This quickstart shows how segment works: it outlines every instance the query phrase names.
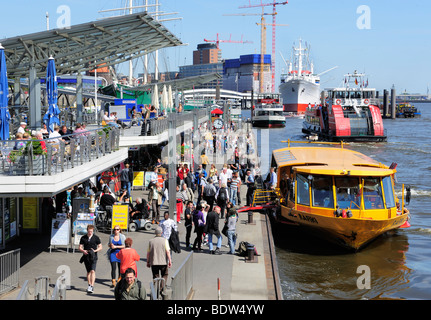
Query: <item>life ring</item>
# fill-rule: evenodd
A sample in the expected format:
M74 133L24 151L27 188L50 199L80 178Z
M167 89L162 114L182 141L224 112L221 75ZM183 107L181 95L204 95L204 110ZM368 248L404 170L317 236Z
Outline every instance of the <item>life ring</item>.
M337 105L341 105L341 100L339 99L337 99L336 102Z
M368 105L369 104L369 100L367 99L364 100L365 105Z

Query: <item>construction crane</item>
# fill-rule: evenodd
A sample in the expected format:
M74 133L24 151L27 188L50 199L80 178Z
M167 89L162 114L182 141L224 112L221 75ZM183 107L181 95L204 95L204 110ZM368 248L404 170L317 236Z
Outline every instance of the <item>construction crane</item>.
M272 23L270 24L266 24L264 16L266 15L270 15L272 16L278 13L265 13L262 6L262 14L228 14L225 16L248 16L252 15L257 16L261 16L261 22L256 24L261 26L261 50L260 69L259 86L260 92L263 92L263 76L264 56L266 53L266 26L289 26L286 24L276 24ZM272 92L275 92L275 77L274 79L275 67L273 70L273 65L271 65L271 69L272 79L271 83L272 87ZM274 52L270 60L273 62L275 61ZM275 46L273 46L274 51Z
M242 44L249 43L254 43L251 41L243 41L243 35L241 36L241 40L239 41L231 40L232 35L230 35L229 40L223 40L219 39L219 33L217 33L216 38L216 40L212 40L204 39L205 42L215 42L217 46L217 49L219 49L219 46L220 42L229 43L244 43Z
M263 13L264 7L268 6L272 6L273 8L272 14L273 18L272 24L265 24L266 25L271 25L272 27L272 49L271 64L272 88L272 92L275 92L275 58L276 36L276 26L280 26L276 24L276 14L277 16L276 7L278 5L283 5L288 4L288 1L278 2L275 1L275 0L271 3L263 3L262 0L260 2L262 3L258 4L252 5L250 0L249 1L249 5L245 6L241 6L238 8L247 8L262 7L262 21L263 19ZM265 22L261 22L262 26L263 31L264 23ZM265 27L265 31L266 33L266 29ZM266 38L265 36L265 40L266 42ZM263 63L263 61L260 62ZM262 44L261 47L262 49Z

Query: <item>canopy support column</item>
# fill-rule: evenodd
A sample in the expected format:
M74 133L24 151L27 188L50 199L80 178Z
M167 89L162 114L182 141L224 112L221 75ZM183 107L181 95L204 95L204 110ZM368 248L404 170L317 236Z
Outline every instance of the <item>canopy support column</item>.
M37 72L36 67L32 65L29 72L29 119L29 127L33 129L37 129L41 128L41 89L40 80L37 76Z

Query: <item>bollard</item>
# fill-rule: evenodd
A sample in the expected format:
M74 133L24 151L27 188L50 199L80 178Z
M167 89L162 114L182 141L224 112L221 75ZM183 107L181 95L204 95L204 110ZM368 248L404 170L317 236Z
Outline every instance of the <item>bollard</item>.
M248 224L253 224L253 212L248 212Z
M251 261L249 262L254 261L254 245L252 244L248 244L247 247L247 252L248 260Z

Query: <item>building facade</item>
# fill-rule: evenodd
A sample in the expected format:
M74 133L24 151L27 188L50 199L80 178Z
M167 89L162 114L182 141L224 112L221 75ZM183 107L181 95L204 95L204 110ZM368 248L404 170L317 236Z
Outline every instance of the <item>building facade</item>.
M261 54L251 54L249 55L242 55L237 59L229 59L224 61L223 74L223 89L241 92L252 92L250 91L259 92L260 90L261 62ZM270 92L272 87L271 80L271 55L264 55L263 68L263 92Z

